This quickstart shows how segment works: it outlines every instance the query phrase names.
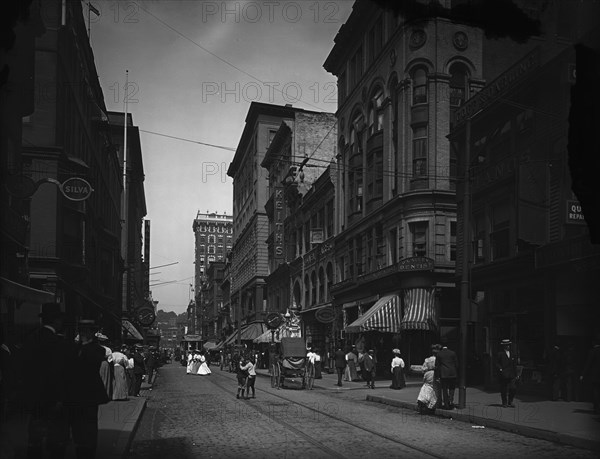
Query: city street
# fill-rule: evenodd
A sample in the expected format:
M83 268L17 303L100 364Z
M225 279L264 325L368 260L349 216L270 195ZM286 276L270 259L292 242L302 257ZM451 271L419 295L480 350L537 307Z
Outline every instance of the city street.
M131 447L129 459L159 458L231 457L436 457L440 458L489 457L597 457L591 452L488 428L484 429L473 428L471 424L428 416L421 416L414 411L365 402L364 391L350 391L271 389L269 379L258 375L256 399L237 400L235 396L237 384L234 374L212 367L212 376L186 376L184 367L174 362L161 368L153 391L148 391L148 402ZM389 390L383 387L371 392L383 392Z

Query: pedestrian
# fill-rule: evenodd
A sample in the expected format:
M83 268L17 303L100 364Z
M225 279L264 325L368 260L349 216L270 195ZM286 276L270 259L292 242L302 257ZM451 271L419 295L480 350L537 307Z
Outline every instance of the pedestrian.
M593 348L588 353L584 368L580 378L580 380L591 384L592 388L593 404L593 409L596 414L600 414L600 334L595 336Z
M192 374L193 368L193 356L192 352L188 351L187 355L187 359L186 374Z
M222 372L225 365L225 354L223 350L221 349L219 352L219 359L220 365L220 369Z
M376 371L377 360L375 356L374 350L371 349L363 355L362 372L363 378L366 382L366 387L371 387L369 388L374 389L374 383L375 379Z
M315 357L314 358L315 374L314 378L317 379L322 379L322 368L321 357L321 353L320 353L317 348L314 352Z
M358 358L354 345L351 350L345 356L347 363L345 375L345 380L350 382L358 380L357 368Z
M239 399L240 397L244 398L244 394L246 386L246 380L248 376L248 370L243 368L247 363L243 357L238 360L236 372L238 386L236 398Z
M308 390L312 390L313 388L315 373L315 353L313 352L311 347L307 347L307 352L305 366L305 372L306 376L305 380L306 382L306 386Z
M561 394L561 374L563 371L563 356L561 348L556 343L549 351L547 359L547 375L550 386L551 400L553 401L557 401Z
M94 336L105 352L105 358L102 362L100 369L100 375L108 397L111 399L112 397L112 392L114 376L114 372L112 356L112 351L108 345L108 337L99 330Z
M448 349L447 345L443 342L442 347L437 354L435 361L435 371L440 380L443 408L451 410L454 409L454 397L458 372L458 359L456 353L452 350Z
M207 363L207 359L204 353L202 351L199 356L199 362L200 364L197 373L199 375L210 375L211 371Z
M401 357L401 353L400 349L396 348L392 350L393 358L391 362L392 383L390 387L395 390L403 389L406 385L404 374L405 363Z
M72 369L69 388L69 421L77 459L93 459L96 453L98 430L98 405L108 403L109 399L100 376L100 367L105 358L105 350L95 339L96 326L94 320L82 320L78 323L79 335L79 342L75 352L75 357L72 363Z
M155 374L157 364L157 360L152 350L150 350L147 355L144 363L147 374L147 383L153 386L153 382ZM152 390L152 387L149 388Z
M142 346L137 343L134 347L133 356L132 354L133 364L133 370L134 382L133 395L137 397L141 396L140 392L143 376L146 372L145 368L144 359L141 353Z
M346 355L339 346L335 353L335 365L338 377L337 386L342 387L342 376L346 367Z
M122 401L128 399L128 382L126 374L126 371L128 363L128 359L125 353L121 352L112 352L112 359L114 367L114 372L112 396L112 400Z
M246 399L250 399L250 388L252 391L252 398L256 398L255 396L256 366L256 360L252 355L243 367L242 365L241 370L242 370L247 372L246 382L245 386L246 392ZM243 392L242 395L243 398Z
M513 401L516 394L517 380L517 360L514 352L511 351L511 342L508 338L501 341L502 350L497 353L496 366L499 375L502 407L514 407Z
M68 412L65 405L68 395L67 384L69 380L69 367L74 348L69 345L62 335L64 320L64 314L57 303L44 303L40 312L41 326L27 337L20 352L17 356L19 387L23 392L19 397L28 416L28 434L27 457L43 457L45 454L53 458L61 458L65 456L69 435Z
M417 403L420 414L431 413L435 411L438 399L434 385L435 377L435 364L436 360L435 355L426 359L425 360L422 368L424 373L423 378L423 384L417 398Z

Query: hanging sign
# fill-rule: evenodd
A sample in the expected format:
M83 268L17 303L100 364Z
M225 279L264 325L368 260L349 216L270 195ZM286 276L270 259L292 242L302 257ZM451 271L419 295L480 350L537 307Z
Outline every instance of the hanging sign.
M72 201L82 201L86 200L90 196L93 191L93 189L89 183L85 179L77 177L73 177L64 181L59 187L63 195L68 199Z

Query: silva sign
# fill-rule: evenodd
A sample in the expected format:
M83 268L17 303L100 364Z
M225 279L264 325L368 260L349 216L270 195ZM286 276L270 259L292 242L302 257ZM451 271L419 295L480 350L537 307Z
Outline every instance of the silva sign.
M82 201L86 200L90 196L93 191L93 189L89 183L82 178L77 177L73 177L64 181L59 187L63 195L68 199L72 201Z

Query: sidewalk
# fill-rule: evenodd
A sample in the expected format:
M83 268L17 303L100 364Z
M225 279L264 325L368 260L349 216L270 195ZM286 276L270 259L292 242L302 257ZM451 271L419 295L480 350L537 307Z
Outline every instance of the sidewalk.
M574 402L552 401L540 397L525 395L515 397L515 408L502 408L499 393L486 391L478 387L468 387L466 394L466 405L464 409L445 410L437 409L435 415L469 423L475 428L490 427L532 437L592 450L600 451L600 417L592 412L591 402ZM342 387L337 386L337 375L324 373L322 379L315 379L314 390L352 391L359 398L363 398L368 401L416 410L416 400L422 384L421 377L407 377L407 387L401 390L390 390L391 380L375 380L375 390L366 388L364 382L344 382ZM268 370L257 370L257 374L269 377ZM455 395L455 403L458 403L458 389Z

